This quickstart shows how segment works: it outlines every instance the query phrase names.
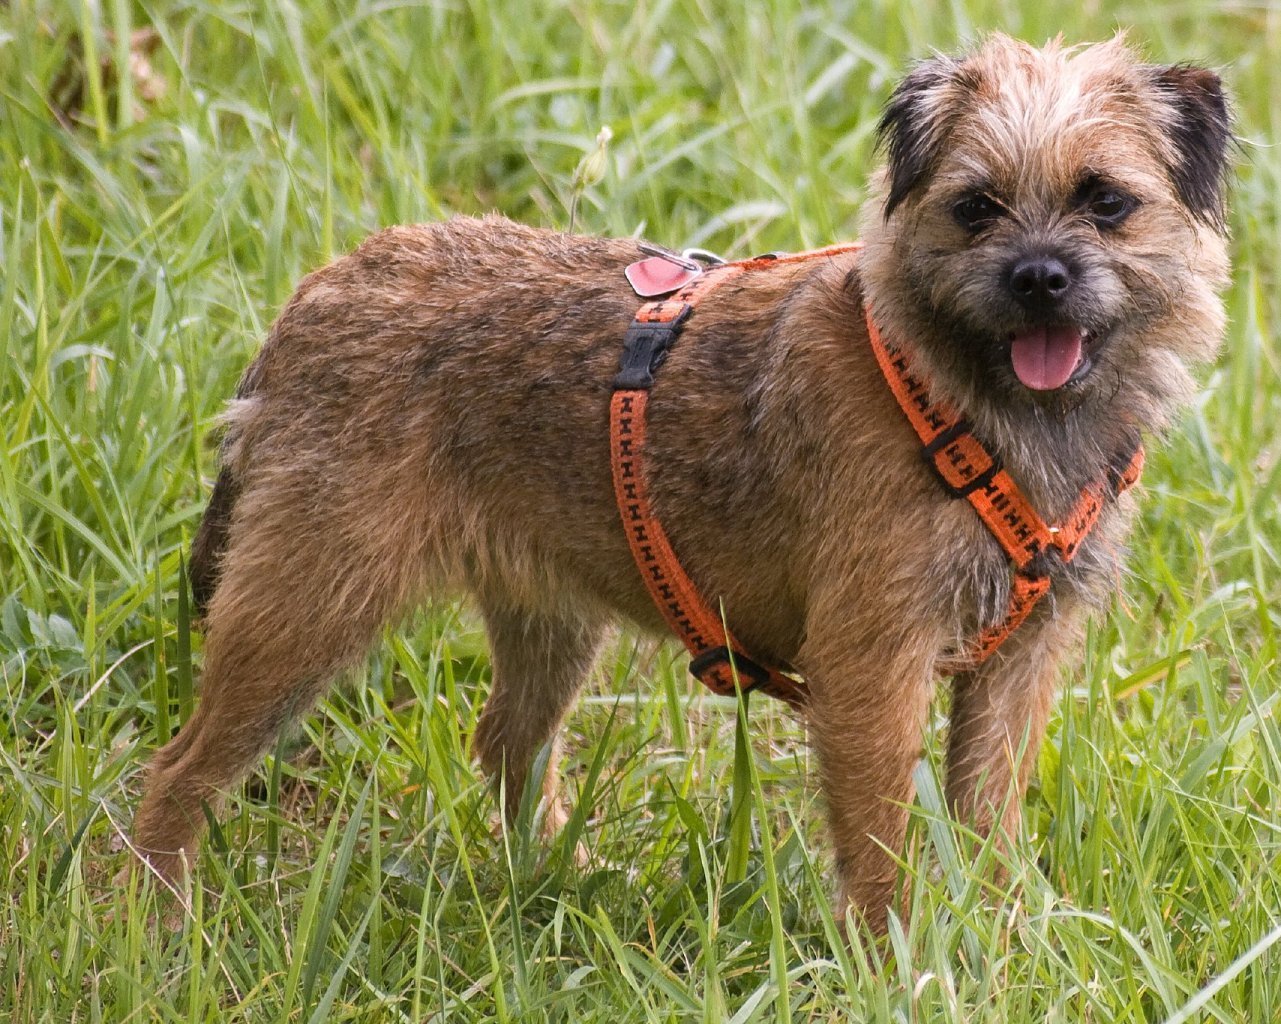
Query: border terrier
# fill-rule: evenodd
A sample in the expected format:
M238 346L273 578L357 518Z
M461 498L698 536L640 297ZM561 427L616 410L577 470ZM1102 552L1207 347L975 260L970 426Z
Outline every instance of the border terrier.
M666 360L649 399L648 488L686 571L748 650L802 673L811 689L806 714L830 819L839 886L838 906L881 930L894 897L895 870L935 678L952 676L946 788L955 815L980 830L1017 831L1022 797L1064 662L1080 649L1085 618L1111 598L1135 504L1131 494L1112 499L1071 563L1048 557L1053 590L995 655L973 669L961 657L970 638L1005 614L1012 580L1007 558L973 510L941 489L873 357L863 310L972 426L1048 523L1059 521L1120 449L1164 428L1195 388L1188 368L1212 357L1224 331L1225 189L1232 128L1220 78L1199 66L1144 64L1120 37L1092 47L1031 46L997 35L964 54L919 63L893 91L878 129L886 166L874 177L857 252L742 275L701 304ZM194 544L190 574L206 637L199 709L152 761L133 837L157 873L174 881L197 846L206 803L215 804L344 668L360 660L385 626L432 595L468 593L486 624L494 678L474 742L484 771L505 774L506 812L517 808L536 752L553 739L614 621L664 630L629 551L611 486L608 407L624 334L640 304L623 273L642 253L635 240L568 236L491 217L386 229L300 283L243 380L228 413L220 474ZM542 779L549 823L564 821L554 769Z

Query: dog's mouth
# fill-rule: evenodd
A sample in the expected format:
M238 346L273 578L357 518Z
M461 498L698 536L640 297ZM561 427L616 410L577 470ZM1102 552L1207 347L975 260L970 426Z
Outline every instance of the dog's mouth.
M1092 368L1097 339L1093 332L1074 324L1042 324L1012 332L1008 337L1012 367L1017 378L1028 389L1045 392L1053 391L1083 379Z

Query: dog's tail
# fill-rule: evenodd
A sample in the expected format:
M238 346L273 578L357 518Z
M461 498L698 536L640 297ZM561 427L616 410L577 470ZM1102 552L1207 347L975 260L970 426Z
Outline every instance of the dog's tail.
M219 473L208 504L192 545L189 572L196 621L203 620L221 574L221 559L228 542L232 513L239 494L239 486L229 467L224 466Z
M233 469L242 428L236 421L252 398L259 385L261 359L257 358L249 366L238 385L234 400L222 419L225 432L220 445L221 467L204 514L192 544L188 573L191 587L196 624L203 620L222 573L222 559L229 540L233 511L241 494L241 483Z

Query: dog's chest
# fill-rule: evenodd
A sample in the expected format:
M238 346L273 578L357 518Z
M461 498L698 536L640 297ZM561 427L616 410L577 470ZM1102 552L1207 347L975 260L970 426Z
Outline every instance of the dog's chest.
M960 657L983 631L1000 627L1010 614L1016 569L995 538L964 501L943 505L936 516L931 558L921 571L944 618L945 661ZM1073 558L1066 563L1055 550L1048 551L1034 562L1037 571L1048 576L1051 584L1029 619L1030 624L1045 616L1055 616L1080 603L1097 609L1105 606L1119 584L1123 536L1128 518L1113 505L1104 511L1094 531L1082 541Z

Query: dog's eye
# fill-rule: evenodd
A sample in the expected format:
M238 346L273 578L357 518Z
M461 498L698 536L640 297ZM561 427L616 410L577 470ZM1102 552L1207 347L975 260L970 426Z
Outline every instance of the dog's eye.
M1002 216L1005 212L1003 207L988 196L981 194L974 194L958 202L953 208L953 215L962 226L972 231L976 231Z
M1087 207L1092 219L1101 227L1115 227L1127 218L1137 205L1135 200L1124 193L1110 189L1101 189L1090 197Z

